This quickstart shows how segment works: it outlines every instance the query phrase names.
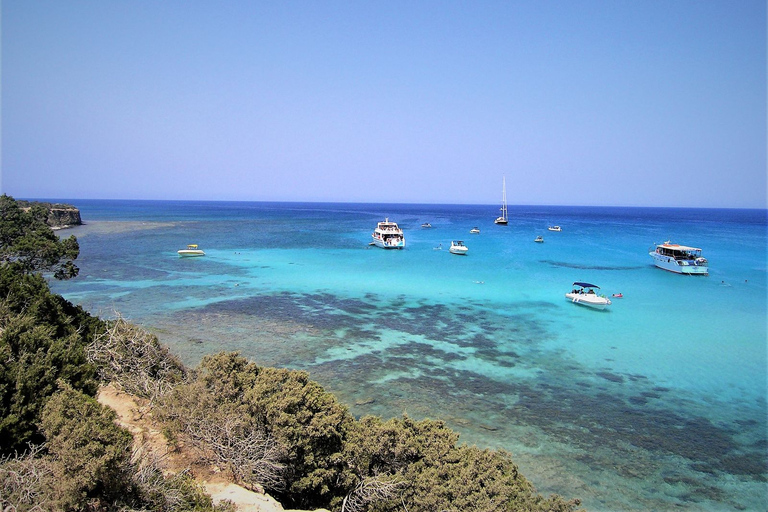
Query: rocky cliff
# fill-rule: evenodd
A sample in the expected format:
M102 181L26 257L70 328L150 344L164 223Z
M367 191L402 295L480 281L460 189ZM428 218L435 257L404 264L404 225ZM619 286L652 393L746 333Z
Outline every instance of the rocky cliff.
M22 209L27 210L36 205L42 206L48 210L47 224L54 229L58 229L82 224L80 213L78 209L72 205L60 203L51 203L43 202L18 200L17 202Z
M53 208L49 208L49 213L47 221L48 225L54 228L61 228L76 225L81 225L82 222L79 210L73 207L59 208L55 207Z

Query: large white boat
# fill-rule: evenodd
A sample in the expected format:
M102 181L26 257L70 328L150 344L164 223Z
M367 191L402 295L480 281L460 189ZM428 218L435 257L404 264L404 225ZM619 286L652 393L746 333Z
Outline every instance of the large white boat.
M684 246L667 241L662 244L658 244L649 248L649 254L652 258L656 266L662 269L681 274L702 275L708 275L708 262L702 255L702 250L699 248Z
M462 255L466 255L468 252L468 246L464 245L463 241L452 241L449 250L453 254Z
M405 240L403 232L399 227L397 223L389 221L387 217L384 221L378 223L376 228L372 234L372 244L385 249L401 249L405 248Z
M197 244L189 244L186 249L182 249L177 251L180 257L189 257L204 256L205 254L198 246Z
M494 222L500 225L508 225L508 214L506 194L505 175L503 178L503 192L502 199L501 214Z
M611 301L606 297L598 294L599 286L584 282L573 282L574 289L569 293L565 294L566 299L570 300L571 302L601 310L605 309L609 305L611 305Z
M562 231L561 227L558 225L554 225L556 226L549 226L548 229L549 231L553 231L558 232Z

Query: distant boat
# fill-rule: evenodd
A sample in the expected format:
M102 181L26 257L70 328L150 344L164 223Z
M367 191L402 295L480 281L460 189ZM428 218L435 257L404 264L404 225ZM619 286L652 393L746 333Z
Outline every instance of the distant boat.
M534 241L535 242L539 243L543 243L544 241L543 237L539 236L538 235Z
M197 244L189 244L186 249L182 249L177 251L180 257L190 257L203 256L206 254L200 249L199 249Z
M500 225L508 225L508 214L507 205L506 192L505 177L503 177L503 193L502 198L501 215L494 222Z
M463 241L452 241L449 251L453 254L462 255L466 255L468 251L468 246L464 245Z
M548 229L550 231L554 231L558 232L562 231L561 227L557 225L555 226L549 226Z
M605 309L608 305L612 305L610 299L597 294L596 290L599 290L599 286L584 282L574 282L572 286L576 287L569 293L565 294L565 297L573 302L573 303L590 307L601 310Z
M477 227L473 227L470 231L470 233L474 234L478 234L480 233L480 229Z
M432 228L432 225L430 223L426 222L427 223L422 223L421 226L423 228Z
M708 261L702 255L702 249L693 247L684 246L666 241L665 243L649 248L649 254L653 259L656 266L665 270L681 274L702 275L708 275Z
M405 240L403 232L399 227L397 223L389 221L387 217L384 222L378 222L377 226L372 234L372 244L385 249L401 249L405 248Z

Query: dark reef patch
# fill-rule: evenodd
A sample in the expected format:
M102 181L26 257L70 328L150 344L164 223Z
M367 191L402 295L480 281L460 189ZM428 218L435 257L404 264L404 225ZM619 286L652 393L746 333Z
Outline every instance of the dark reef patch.
M620 383L624 383L625 379L621 376L610 372L605 371L601 372L596 372L596 375L602 378L611 382Z
M285 292L212 304L203 308L207 313L253 315L281 322L288 321L308 326L318 347L348 346L350 357L330 360L321 356L322 349L315 348L319 363L306 362L304 368L353 406L355 413L432 415L441 410L454 426L482 431L495 430L499 436L515 436L515 428L531 426L555 443L559 441L579 449L581 462L599 471L609 462L617 473L627 478L647 478L663 465L660 460L673 455L687 460L689 468L704 479L725 472L762 483L766 477L765 456L768 443L763 437L746 446L738 437L744 428L757 432L762 427L750 418L729 428L687 411L684 396L675 396L670 388L658 386L644 375L615 373L605 368L597 372L586 369L567 354L540 348L553 336L524 303L499 313L486 306L470 313L464 308L402 298L383 300L369 293L361 299L343 299L329 293L303 294ZM667 475L664 482L687 489L687 500L724 500L723 493L694 477ZM621 458L631 461L624 464L614 462Z
M573 269L590 270L613 271L628 271L646 268L643 266L611 266L589 265L555 261L551 260L538 260L542 263L547 264L553 267L569 268Z

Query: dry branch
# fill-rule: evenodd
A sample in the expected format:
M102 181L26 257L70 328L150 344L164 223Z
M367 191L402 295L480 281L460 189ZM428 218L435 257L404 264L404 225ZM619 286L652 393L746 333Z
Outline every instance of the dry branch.
M386 501L396 497L400 488L404 486L404 482L388 475L378 475L371 477L367 477L360 481L356 488L345 497L342 503L341 512L364 512L369 504L376 502Z
M186 371L183 365L170 353L168 349L160 344L155 336L139 327L128 322L116 312L117 319L109 323L105 332L95 338L92 344L86 350L88 360L97 366L100 377L107 382L114 382L128 392L148 399L152 402L166 394L185 377Z

